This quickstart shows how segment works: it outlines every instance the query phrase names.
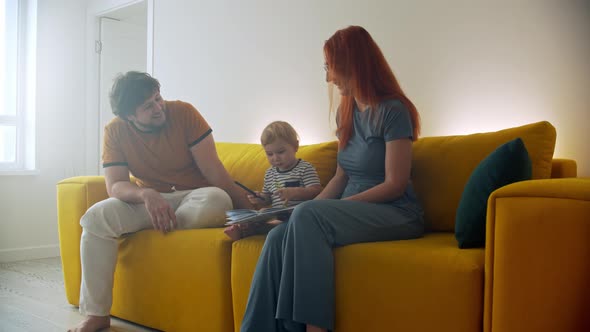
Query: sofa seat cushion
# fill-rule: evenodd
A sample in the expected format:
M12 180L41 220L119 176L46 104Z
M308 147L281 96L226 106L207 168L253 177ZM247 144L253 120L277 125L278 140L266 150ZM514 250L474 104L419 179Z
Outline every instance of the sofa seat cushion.
M335 263L336 311L335 330L339 332L356 331L379 331L386 327L392 331L480 331L483 321L484 249L458 249L452 232L426 234L423 238L412 240L363 243L341 247L334 250ZM233 246L231 277L235 327L237 332L244 313L253 272L264 241L263 235L236 241Z
M230 280L231 252L231 242L220 228L212 229L180 230L164 235L154 230L144 230L124 238L120 242L113 293L112 315L164 331L219 331L228 332L233 330Z

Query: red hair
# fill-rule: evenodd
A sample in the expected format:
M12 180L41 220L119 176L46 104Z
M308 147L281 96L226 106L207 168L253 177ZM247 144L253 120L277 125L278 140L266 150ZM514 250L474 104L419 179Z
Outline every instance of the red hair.
M375 109L380 102L386 99L399 99L409 111L413 127L413 140L417 140L420 132L420 121L418 112L415 106L405 95L379 47L365 29L359 26L352 26L338 31L325 42L324 49L328 73L335 73L345 81L352 95L342 95L338 113L338 125L336 133L339 137L340 148L345 147L352 134L353 110L356 97L359 101Z

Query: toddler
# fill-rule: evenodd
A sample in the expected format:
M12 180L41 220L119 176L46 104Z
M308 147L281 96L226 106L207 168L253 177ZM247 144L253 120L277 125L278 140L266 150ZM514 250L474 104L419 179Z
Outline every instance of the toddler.
M298 135L291 125L283 121L276 121L269 124L263 131L261 135L261 143L271 166L266 170L262 192L256 192L257 196L249 194L248 199L257 209L271 207L284 207L297 205L303 201L315 198L322 189L317 172L310 163L295 157L299 146ZM246 236L265 233L281 221L273 220L265 223L238 224L227 227L224 231L232 240L237 240Z

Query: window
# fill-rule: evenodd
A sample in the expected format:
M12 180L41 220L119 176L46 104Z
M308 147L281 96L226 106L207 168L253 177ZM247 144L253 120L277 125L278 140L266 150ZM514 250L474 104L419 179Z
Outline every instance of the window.
M11 171L34 170L34 98L35 24L36 2L29 0L0 0L0 171Z

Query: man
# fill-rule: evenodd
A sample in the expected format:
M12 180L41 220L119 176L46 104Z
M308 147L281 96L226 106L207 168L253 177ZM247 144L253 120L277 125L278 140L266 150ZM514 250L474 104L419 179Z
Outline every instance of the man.
M131 71L116 78L110 94L110 101L113 113L118 116L105 127L103 162L107 191L110 198L96 204L89 209L80 221L83 228L81 243L82 280L80 296L80 312L88 317L72 330L77 332L96 331L110 326L110 309L112 302L113 276L117 258L118 238L125 234L152 227L164 234L178 228L194 228L222 226L225 220L225 211L232 208L232 203L237 208L252 208L246 197L234 183L218 158L211 129L203 117L192 105L179 101L164 101L160 95L160 83L148 74ZM129 172L136 178L136 183L131 182Z

